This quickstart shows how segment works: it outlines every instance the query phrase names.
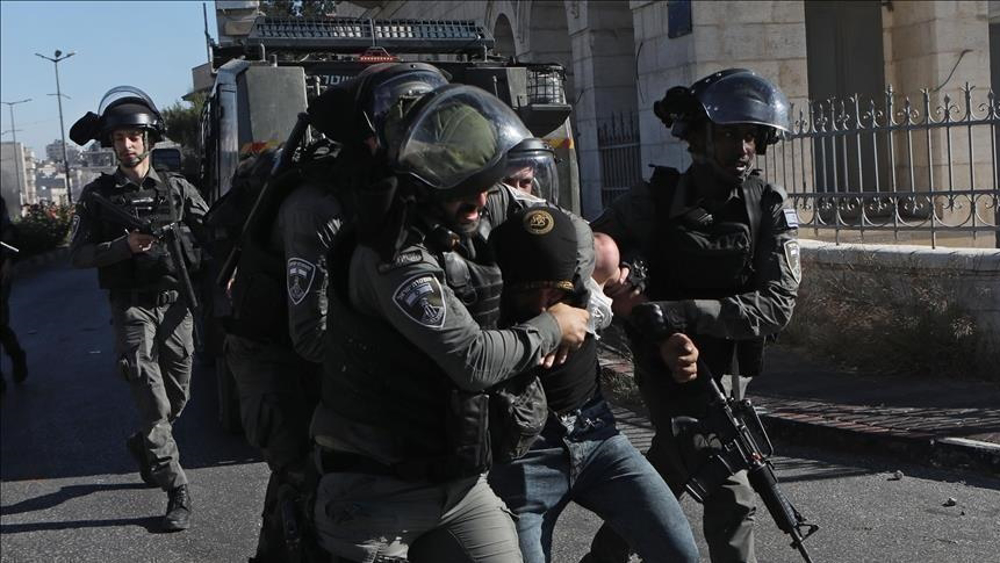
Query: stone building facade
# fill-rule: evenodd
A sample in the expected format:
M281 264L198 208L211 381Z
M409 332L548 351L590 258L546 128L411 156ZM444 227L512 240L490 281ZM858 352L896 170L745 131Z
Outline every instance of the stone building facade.
M614 119L638 124L631 141L637 149L626 165L645 177L648 164L687 166L687 154L652 113L652 106L670 86L686 84L726 67L749 67L777 83L804 116L808 101L853 95L884 101L886 87L892 84L899 107L907 96L919 110L923 88L928 91L933 113L948 94L953 104L964 96L962 85L975 85L975 103L986 104L986 92L1000 72L998 49L1000 13L997 1L976 0L902 1L897 0L819 1L788 0L732 1L569 0L409 1L350 1L363 9L363 18L476 19L494 34L501 54L532 62L559 62L567 68L567 91L574 105L573 122L579 159L584 214L590 218L601 210L601 191L616 180L602 151L601 129ZM989 150L992 135L988 126L972 132L974 151L956 133L950 161L974 170L956 181L958 187L979 187L994 176L995 164ZM902 187L916 190L943 185L949 174L943 154L947 140L942 129L929 134L931 149L917 141L907 164L923 179ZM814 171L807 161L800 173L804 190Z

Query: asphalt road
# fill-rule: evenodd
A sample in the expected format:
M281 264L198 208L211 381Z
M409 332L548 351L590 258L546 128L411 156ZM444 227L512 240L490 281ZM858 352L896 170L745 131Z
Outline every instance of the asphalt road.
M195 511L193 528L183 533L161 534L156 530L167 501L164 492L142 486L123 444L136 420L127 388L113 369L113 347L106 300L97 288L94 271L76 271L57 265L17 279L12 300L13 323L29 353L30 377L23 386L10 386L0 405L0 562L174 563L243 562L251 553L257 536L259 504L267 478L266 467L240 437L225 434L215 421L213 373L201 368L195 375L193 399L174 429L191 483ZM822 527L807 543L815 562L986 562L1000 559L1000 478L895 464L891 459L832 454L818 449L783 447L776 461L784 492L805 516ZM554 562L577 562L600 523L597 518L572 504L556 528ZM802 561L762 509L758 514L758 555L761 563ZM649 443L646 422L622 411L619 422L639 448ZM700 539L700 507L686 499L683 503Z

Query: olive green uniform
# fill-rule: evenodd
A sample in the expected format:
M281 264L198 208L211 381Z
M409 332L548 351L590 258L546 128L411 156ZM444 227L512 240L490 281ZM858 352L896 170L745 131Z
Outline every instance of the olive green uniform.
M136 270L138 260L167 260L158 242L148 256L131 253L124 228L104 220L97 205L87 200L90 190L101 190L113 196L157 188L169 190L179 220L188 228L181 232L186 249L190 247L190 230L200 232L207 206L198 191L179 175L159 173L151 168L139 187L118 170L114 175L112 184L103 178L84 187L73 221L70 250L73 266L82 268L97 267L103 288L108 289L115 337L119 371L129 385L138 410L143 447L154 481L166 492L188 482L180 463L178 447L172 435L172 423L178 418L188 401L194 349L192 315L182 297L178 279L170 274L137 282L127 272ZM122 232L121 236L109 237L110 232ZM111 189L102 190L102 182Z
M675 328L691 336L714 374L733 373L733 357L739 357L739 372L749 376L759 374L763 339L780 331L791 317L801 273L795 212L786 208L785 190L763 182L755 174L717 201L700 201L691 170L675 178L674 185L662 185L656 179L638 186L614 202L592 225L595 231L607 233L618 243L624 258L641 255L651 262L647 298L660 303ZM703 388L695 383L677 384L661 365L648 365L638 360L634 374L657 432L647 456L678 495L687 479L671 434L671 418L678 415L699 416L708 402ZM753 536L754 494L743 471L733 476L704 503L704 531L714 563L755 561ZM590 561L626 561L629 554L624 542L605 526L594 540ZM699 226L685 227L699 221L719 235L709 242L684 232L697 231ZM759 221L749 220L750 212L759 214Z

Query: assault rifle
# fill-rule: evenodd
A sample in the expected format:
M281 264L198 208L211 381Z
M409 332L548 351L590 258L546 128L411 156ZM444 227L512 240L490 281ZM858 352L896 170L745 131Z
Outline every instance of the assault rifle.
M174 262L182 289L182 294L192 312L196 313L199 305L188 271L180 238L176 235L180 223L176 221L160 226L154 226L152 222L136 217L95 191L91 191L87 197L100 206L110 219L126 227L155 237L164 244L170 259Z
M691 468L689 481L685 484L686 491L700 502L715 491L728 477L741 470L747 470L749 482L756 493L760 496L779 529L791 537L791 546L800 552L806 563L813 563L803 542L818 529L817 525L808 523L777 487L777 478L769 458L774 453L772 445L751 402L747 399L737 400L724 394L706 364L699 358L697 381L706 386L709 392L709 407L707 415L700 419L685 417L675 417L672 422L672 432L684 448L697 442L697 466ZM669 325L658 305L647 303L635 307L632 312L632 319L638 331L645 337L658 342L679 331Z

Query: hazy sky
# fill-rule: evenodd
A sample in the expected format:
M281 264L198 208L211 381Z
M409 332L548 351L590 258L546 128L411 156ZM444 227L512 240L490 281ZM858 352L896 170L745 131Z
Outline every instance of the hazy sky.
M34 150L37 158L44 158L44 146L60 137L57 98L55 79L53 63L35 56L36 52L52 58L56 49L77 54L59 63L61 92L72 99L62 98L66 135L74 122L88 111L96 112L100 99L107 90L122 84L134 85L147 92L161 109L176 102L192 88L191 68L207 61L201 1L112 1L0 0L0 101L12 102L28 98L33 100L13 107L18 140ZM10 108L0 104L0 131L10 131ZM209 33L216 38L214 2L207 2ZM4 133L2 141L12 141L11 133Z

